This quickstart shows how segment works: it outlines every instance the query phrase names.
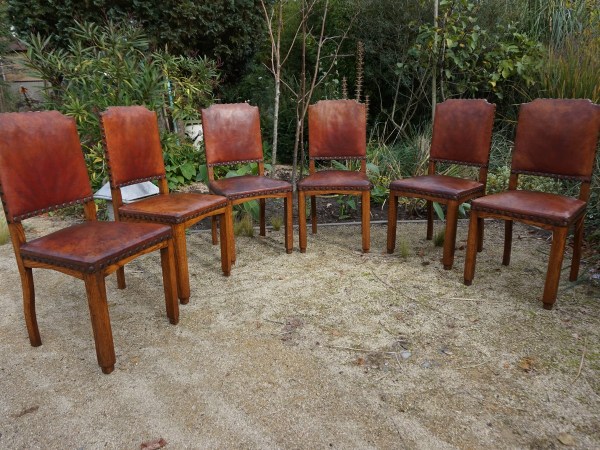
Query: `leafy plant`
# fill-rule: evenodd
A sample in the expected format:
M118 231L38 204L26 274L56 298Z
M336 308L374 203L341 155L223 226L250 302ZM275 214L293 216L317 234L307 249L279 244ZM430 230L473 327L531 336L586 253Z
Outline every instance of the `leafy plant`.
M158 112L165 129L173 128L169 118L189 118L194 110L197 119L197 108L210 102L210 94L219 81L215 62L206 59L174 57L165 52L151 53L148 39L140 29L127 24L110 22L103 26L92 23L77 23L74 27L66 29L67 43L65 48L53 47L53 36L32 35L27 43L27 65L37 71L49 84L44 93L44 108L56 109L76 119L93 188L98 188L106 178L106 168L101 143L99 113L109 106L141 104ZM184 137L166 133L162 135L165 152L165 162L171 187L193 180L200 160Z

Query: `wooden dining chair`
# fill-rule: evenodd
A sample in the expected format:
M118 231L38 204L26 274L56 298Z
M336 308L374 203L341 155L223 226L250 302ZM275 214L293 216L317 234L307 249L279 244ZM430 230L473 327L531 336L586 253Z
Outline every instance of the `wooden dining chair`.
M398 197L418 198L427 200L427 241L433 238L433 202L444 204L447 209L443 253L443 267L448 270L452 268L454 259L458 211L460 205L485 193L493 123L496 106L480 99L452 99L436 105L428 171L426 175L391 181L388 208L387 253L394 253L396 238ZM439 163L455 164L479 167L478 180L467 179L435 173Z
M370 249L370 192L373 186L366 175L366 114L365 105L353 100L323 100L309 106L308 112L309 118L309 175L298 182L298 211L300 252L305 253L307 245L306 205L306 196L310 196L311 206L311 219L312 233L317 234L316 196L331 194L361 196L361 218L362 252L367 253ZM331 161L335 160L360 161L359 171L345 170L325 170L317 171L315 162L319 160Z
M230 276L231 264L228 245L230 241L228 237L232 232L231 216L226 197L196 193L170 193L168 188L156 113L142 106L121 106L108 108L100 115L112 195L115 221L162 223L172 228L175 247L178 298L182 304L188 303L190 296L190 285L185 230L206 217L215 217L220 218L222 239L221 248L221 267L225 276ZM160 194L127 204L123 204L120 188L144 181L157 181ZM121 269L118 281L124 285L124 274Z
M552 241L542 301L545 309L552 309L556 299L569 227L574 226L573 252L569 280L574 281L578 278L583 237L585 212L590 193L590 187L600 127L600 106L583 99L538 99L520 106L508 191L476 199L472 203L464 276L464 284L471 285L474 278L477 242L481 239L481 222L485 217L505 220L505 232L503 265L509 265L511 254L513 221L518 221L552 231ZM519 175L533 175L580 182L579 194L577 198L557 194L517 189Z
M0 114L0 194L9 228L17 265L22 283L24 314L31 345L38 346L42 344L36 317L33 269L52 269L83 280L85 284L95 343L98 363L105 374L113 372L116 361L105 287L105 277L139 256L160 249L164 290L168 318L173 325L178 323L179 313L176 292L174 252L171 227L158 224L145 224L102 222L96 221L96 209L74 120L54 111L41 112L13 113ZM22 220L76 204L83 205L86 221L80 224L71 226L27 242Z
M258 108L245 103L238 104L214 104L208 108L202 110L202 119L210 192L226 197L231 206L254 200L259 200L260 236L266 236L265 211L265 198L284 198L285 249L287 253L292 253L293 244L292 203L292 186L289 182L264 176L264 165L259 112ZM258 175L246 175L215 179L214 168L220 166L229 166L244 163L256 163L258 167ZM231 253L234 263L236 258L234 236L231 232ZM213 243L217 243L216 224L213 220Z

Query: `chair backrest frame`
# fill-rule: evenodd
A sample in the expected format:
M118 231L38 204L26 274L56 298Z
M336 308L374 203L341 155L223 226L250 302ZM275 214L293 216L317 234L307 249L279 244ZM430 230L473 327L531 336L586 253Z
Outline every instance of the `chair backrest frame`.
M366 173L366 109L365 105L355 100L343 100L321 100L308 107L309 162L309 174L316 172L316 160L360 160L360 171Z
M578 198L586 202L589 198L600 130L600 106L586 99L536 99L531 102L522 104L519 111L514 147L512 155L511 169L508 190L518 189L518 180L520 175L531 175L563 180L578 181L580 185ZM566 153L569 158L563 158Z
M257 163L259 176L264 176L264 160L260 122L260 115L258 107L245 103L235 103L231 104L213 104L208 108L202 109L201 113L207 165L209 180L214 180L214 167L250 163Z
M491 103L484 99L449 99L436 105L429 161L428 173L431 175L436 173L438 163L452 164L479 167L478 181L486 185L491 146L492 134L496 105Z

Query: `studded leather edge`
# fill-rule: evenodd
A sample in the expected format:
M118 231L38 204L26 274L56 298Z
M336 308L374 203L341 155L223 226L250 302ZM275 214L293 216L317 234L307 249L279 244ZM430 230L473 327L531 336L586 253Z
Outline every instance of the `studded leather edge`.
M291 184L289 187L269 190L268 191L252 192L248 193L238 194L227 196L224 194L211 191L211 193L216 193L217 195L221 195L226 196L228 200L235 200L243 198L260 197L266 197L272 195L292 192Z
M453 195L440 193L424 190L405 188L401 189L397 189L390 187L390 192L398 192L415 194L420 195L434 195L440 198L444 199L453 200L457 200L467 198L473 198L483 196L485 190L484 185L464 192L459 195ZM479 194L474 197L472 196L475 194Z
M352 191L369 191L373 189L372 183L369 183L369 186L343 186L339 185L325 186L302 186L298 185L297 187L299 191L305 191L326 190L330 190L335 191L333 190Z
M443 163L453 164L469 166L484 168L488 168L488 163L479 163L462 161L445 159L441 158L430 158L430 161L438 162Z
M326 156L328 157L322 156L309 156L309 160L366 160L366 156Z
M20 222L25 219L39 215L49 212L78 204L83 205L83 204L93 200L93 196L88 196L83 198L72 201L50 206L42 209L36 210L23 214L17 216L13 216L13 222L16 223ZM7 217L8 220L8 214Z
M552 220L549 218L527 214L514 212L481 206L474 203L472 206L471 210L476 212L480 211L482 212L512 217L516 219L520 219L555 226L568 226L578 220L585 212L587 206L583 206L580 211L573 215L572 221L564 220Z
M225 166L228 165L242 164L255 162L259 163L265 160L261 158L261 159L238 160L232 161L223 162L211 163L207 163L207 167Z
M111 258L100 262L94 265L69 263L48 257L48 258L30 255L23 253L21 255L23 259L45 264L56 266L87 273L95 273L130 256L134 255L144 250L169 239L172 237L171 232L167 234L159 237L127 251L119 253Z
M583 176L574 176L557 174L540 172L528 171L527 170L511 169L511 174L538 176L548 177L558 179L574 181L587 182L591 182L591 176L587 177Z
M120 212L120 216L124 218L128 218L137 220L171 224L179 224L202 215L227 207L227 201L223 201L223 202L208 208L205 208L199 211L181 217L167 216L163 216L150 214L136 213L124 211L125 212Z

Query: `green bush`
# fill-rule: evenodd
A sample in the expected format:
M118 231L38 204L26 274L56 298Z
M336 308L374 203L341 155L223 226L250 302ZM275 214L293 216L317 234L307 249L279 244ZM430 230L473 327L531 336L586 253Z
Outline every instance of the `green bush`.
M129 25L110 22L103 26L90 23L81 23L65 31L68 38L66 49L53 47L51 36L32 35L28 42L27 58L29 67L37 71L49 84L44 93L44 109L56 109L76 119L93 189L99 188L106 179L106 168L101 141L99 113L109 106L122 105L143 105L158 112L162 127L166 130L163 139L169 184L173 187L194 179L200 160L182 134L174 135L178 122L182 128L181 120L198 119L198 109L212 102L212 92L219 80L215 62L204 58L175 57L166 52L149 53L149 41L142 31Z

